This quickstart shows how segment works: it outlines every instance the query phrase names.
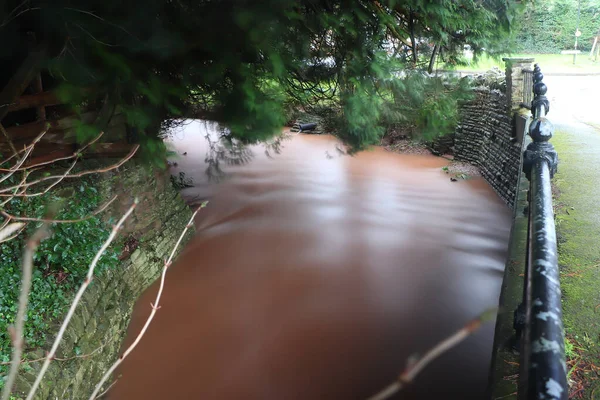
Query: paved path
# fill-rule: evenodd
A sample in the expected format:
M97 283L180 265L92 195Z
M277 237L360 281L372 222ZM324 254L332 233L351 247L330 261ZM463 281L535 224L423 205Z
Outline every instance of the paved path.
M551 109L548 116L555 126L556 132L552 141L559 154L559 169L554 181L557 188L555 204L563 296L563 309L566 332L569 342L576 347L568 352L571 367L575 365L570 375L573 382L571 392L578 391L585 399L600 398L600 376L591 364L600 366L600 76L576 76L568 77L550 76L545 78L551 103Z

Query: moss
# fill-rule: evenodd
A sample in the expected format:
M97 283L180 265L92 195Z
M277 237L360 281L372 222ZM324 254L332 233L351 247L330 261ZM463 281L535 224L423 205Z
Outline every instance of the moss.
M117 173L102 175L97 184L103 198L109 198L116 194L120 196L106 213L114 218L120 216L125 209L129 207L134 196L142 200L143 207L139 207L119 238L119 249L131 237L141 237L150 226L152 231L129 257L121 260L117 270L104 270L90 285L66 332L58 353L58 357L71 357L77 353L86 354L95 353L91 356L52 363L42 384L36 398L87 398L100 378L116 358L130 318L133 305L140 293L158 277L162 267L162 257L175 244L181 231L192 214L171 185L167 175L150 172L132 162ZM21 374L17 387L17 395L27 391L36 374Z
M561 285L563 293L563 315L566 333L578 343L582 350L579 354L585 364L600 365L600 277L600 247L597 242L600 237L600 216L597 212L597 200L600 196L600 176L598 172L598 163L600 159L588 141L590 137L558 131L552 141L560 157L559 171L555 178L557 207L555 219L559 241L559 263L561 271ZM585 388L582 394L584 399L590 399L595 388L600 387L600 383L594 381L596 374L591 367L589 372L584 372L580 378L585 380Z

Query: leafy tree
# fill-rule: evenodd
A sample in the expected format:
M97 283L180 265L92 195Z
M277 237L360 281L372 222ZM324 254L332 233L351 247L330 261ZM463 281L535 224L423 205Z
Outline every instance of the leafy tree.
M34 45L43 48L47 55L43 60L62 96L78 112L103 105L107 108L123 110L132 129L132 139L146 144L145 149L151 153L163 149L155 137L163 119L185 115L191 107L228 125L232 136L247 141L263 140L273 135L285 121L286 107L325 105L339 109L339 134L357 149L377 140L385 130L382 124L382 105L392 92L382 93L388 81L406 69L422 68L421 55L426 56L425 66L440 55L452 63L467 43L478 53L484 48L489 52L500 49L516 9L516 2L503 0L401 0L268 0L264 1L186 0L133 0L126 2L91 0L81 4L74 0L7 0L0 10L0 33L7 44L0 52L5 83ZM83 124L78 131L79 140L87 139L108 122L104 118L91 127ZM86 97L81 96L81 88L87 88ZM410 78L402 84L412 85Z
M582 34L578 41L578 48L583 51L589 51L592 46L594 37L600 33L600 0L549 0L539 1L528 2L525 11L517 17L515 50L519 52L532 53L556 53L568 49L573 49L575 41L575 32L577 28L578 8L580 8L579 17L579 29Z

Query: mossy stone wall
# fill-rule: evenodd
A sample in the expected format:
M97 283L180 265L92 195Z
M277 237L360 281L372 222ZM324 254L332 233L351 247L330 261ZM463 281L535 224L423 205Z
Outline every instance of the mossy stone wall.
M191 216L191 212L170 182L168 173L150 170L134 162L128 162L125 167L101 177L97 184L107 199L117 194L118 198L106 215L118 219L137 196L140 203L120 234L116 245L123 249L121 264L116 269L105 271L93 280L76 311L57 354L57 358L71 358L75 353L82 356L64 361L57 360L52 363L36 395L36 399L87 399L102 376L119 355L121 342L125 335L134 304L139 295L160 275L164 262ZM28 392L42 363L32 363L18 377L16 389L22 395ZM38 357L44 357L42 349L36 351ZM191 229L183 243L193 234ZM52 343L47 343L48 350Z
M482 175L490 185L509 207L513 208L515 201L520 170L521 144L518 140L513 127L513 116L506 112L507 96L498 90L482 87L475 89L475 98L471 101L463 104L460 110L460 122L455 132L454 153L456 158L476 165L480 168Z

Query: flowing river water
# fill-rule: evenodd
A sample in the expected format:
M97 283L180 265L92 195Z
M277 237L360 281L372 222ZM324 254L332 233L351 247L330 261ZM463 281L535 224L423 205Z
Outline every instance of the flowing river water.
M255 146L232 153L206 143L207 132L214 138L218 131L216 124L192 120L169 140L181 156L172 172L183 171L195 184L181 192L189 202L211 200L196 220L197 233L168 273L161 307L138 347L121 366L119 382L111 389L109 399L181 399L256 400L365 399L392 381L415 355L421 355L485 310L497 306L512 214L482 179L452 181L442 169L449 162L439 157L395 154L378 148L349 157L334 136L298 134L274 147ZM493 320L458 346L431 364L396 399L485 399L494 328ZM158 287L156 282L138 301L125 343L129 344L145 322ZM222 176L215 170L215 155L228 159L219 161L227 175Z

